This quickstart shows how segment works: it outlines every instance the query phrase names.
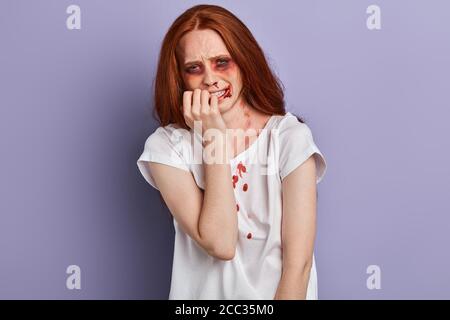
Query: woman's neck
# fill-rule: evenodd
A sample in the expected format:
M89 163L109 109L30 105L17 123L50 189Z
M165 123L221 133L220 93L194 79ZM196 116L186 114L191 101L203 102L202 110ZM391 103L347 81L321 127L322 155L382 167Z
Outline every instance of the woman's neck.
M230 129L240 129L245 132L250 129L256 130L257 131L265 126L266 121L269 116L262 113L256 110L250 106L243 103L241 99L239 99L234 106L221 115L223 119L227 128Z
M256 140L260 133L260 129L264 128L267 122L270 118L270 116L260 112L250 106L243 103L240 99L231 109L222 114L223 119L227 128L228 129L235 130L232 135L232 154L234 156L245 150ZM242 131L244 135L237 134Z

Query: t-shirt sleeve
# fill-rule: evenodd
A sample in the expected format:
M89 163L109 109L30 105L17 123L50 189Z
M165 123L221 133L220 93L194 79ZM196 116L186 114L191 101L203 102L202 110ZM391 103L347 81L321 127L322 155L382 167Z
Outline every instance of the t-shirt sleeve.
M325 174L327 165L324 157L318 148L314 141L312 133L309 127L304 123L299 122L296 117L290 117L279 131L280 149L279 167L281 180L282 180L290 173L304 162L311 156L314 156L316 167L316 183L320 182Z
M148 162L154 162L164 164L190 172L190 167L183 154L182 134L175 133L168 130L163 127L159 127L156 131L149 136L145 142L144 149L137 162L138 169L148 183L153 187L158 190L148 165Z

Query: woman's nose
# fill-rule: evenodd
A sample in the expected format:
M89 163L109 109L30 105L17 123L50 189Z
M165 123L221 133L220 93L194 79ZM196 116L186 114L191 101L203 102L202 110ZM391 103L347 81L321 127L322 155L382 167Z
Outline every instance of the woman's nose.
M217 85L217 80L215 76L212 71L211 71L208 67L206 71L205 69L205 75L203 81L206 86L210 87L214 85Z

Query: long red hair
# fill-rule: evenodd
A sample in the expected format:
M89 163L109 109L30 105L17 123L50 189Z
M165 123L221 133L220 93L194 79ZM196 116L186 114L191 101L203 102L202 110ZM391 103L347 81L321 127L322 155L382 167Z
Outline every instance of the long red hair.
M286 115L284 99L283 85L276 75L271 70L266 60L265 55L250 31L241 20L228 10L216 5L197 5L188 9L175 20L167 32L162 42L154 85L154 117L156 112L160 125L165 126L171 123L177 123L180 127L190 130L185 122L182 110L182 97L184 89L184 84L180 73L181 67L176 55L177 47L181 38L187 33L194 30L212 29L220 35L233 59L239 67L243 86L241 94L244 102L262 113L269 115ZM297 117L300 122L304 121Z

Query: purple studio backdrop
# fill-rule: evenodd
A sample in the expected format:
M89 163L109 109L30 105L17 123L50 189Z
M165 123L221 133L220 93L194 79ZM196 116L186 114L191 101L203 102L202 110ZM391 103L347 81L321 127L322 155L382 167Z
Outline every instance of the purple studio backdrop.
M316 142L327 159L327 174L319 185L318 226L315 248L320 299L450 299L450 252L449 149L450 1L401 0L294 1L87 1L31 1L1 0L0 5L0 139L1 148L0 185L0 299L167 299L170 285L174 232L168 210L155 190L140 175L136 163L146 138L159 126L152 116L152 86L161 40L173 20L187 8L200 3L216 3L235 13L250 29L265 52L271 66L285 86L287 110L302 116L313 131ZM67 24L71 4L80 8L80 28L70 29ZM79 288L67 285L75 265L81 277ZM373 288L368 283L375 270L380 278L379 287ZM378 11L378 26L374 28L369 24L374 6Z

